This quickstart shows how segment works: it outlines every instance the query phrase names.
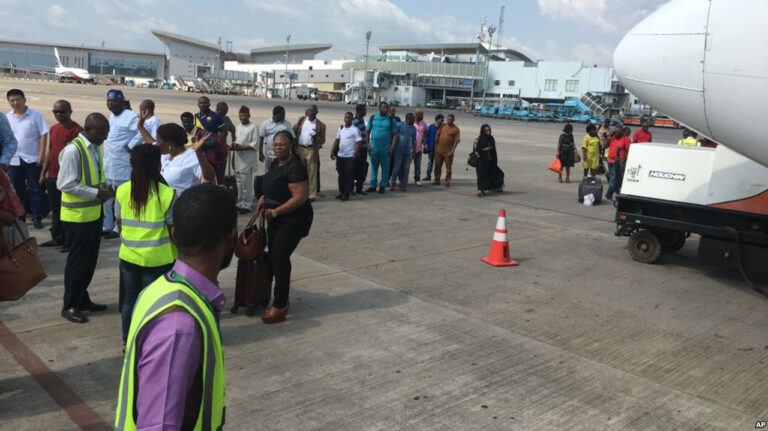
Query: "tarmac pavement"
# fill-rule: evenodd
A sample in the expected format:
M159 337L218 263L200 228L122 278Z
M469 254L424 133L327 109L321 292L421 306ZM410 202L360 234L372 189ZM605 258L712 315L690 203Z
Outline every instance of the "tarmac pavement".
M224 314L221 322L227 370L227 428L235 430L480 430L621 429L644 430L700 429L715 430L755 429L755 422L767 419L768 301L749 290L735 271L704 265L696 260L697 239L692 238L678 254L663 256L659 265L643 265L629 259L625 238L615 238L612 205L585 207L576 202L581 166L574 167L571 184L557 184L555 175L547 170L562 125L479 118L456 112L463 139L456 153L453 187L409 185L408 191L352 197L347 203L335 201L336 173L328 152L344 112L354 107L335 103L319 103L320 117L328 126L327 144L321 152L323 192L330 197L316 201L314 227L294 254L290 313L285 323L264 326L258 316ZM94 301L109 304L108 312L92 313L89 324L77 325L60 318L65 254L48 247L39 251L49 277L18 302L0 304L0 429L35 430L108 429L114 418L121 366L120 317L117 312L118 240L102 241L99 266L89 291ZM78 123L95 110L106 113L106 87L0 79L0 92L16 86L26 91L29 105L42 111L52 125L51 105L59 98L71 100ZM483 121L491 124L506 177L505 192L477 199L474 172L465 170L465 158ZM153 98L162 122L176 121L183 110L194 112L196 95L164 90L122 88L136 110L143 98ZM506 209L511 252L519 268L493 268L479 261L488 251L500 208ZM301 115L308 103L213 95L212 102L228 101L234 122L239 105L247 103L257 124L266 119L277 102L286 106L291 123ZM219 282L230 300L234 297L235 264L221 273ZM653 129L655 141L676 142L680 131ZM32 231L41 243L49 238L47 230ZM575 125L577 145L583 135L583 126ZM427 109L427 121L436 113Z

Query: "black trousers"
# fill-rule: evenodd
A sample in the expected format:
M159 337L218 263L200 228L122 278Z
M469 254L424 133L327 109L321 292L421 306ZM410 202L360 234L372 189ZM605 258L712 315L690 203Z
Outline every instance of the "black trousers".
M336 159L336 167L338 174L338 186L340 194L343 196L349 197L353 189L354 185L355 163L356 161L354 157L344 158L340 157Z
M57 188L56 184L57 178L46 178L45 186L46 192L51 210L51 226L50 230L52 239L57 243L63 245L67 245L68 243L62 223L60 219L61 199L61 192Z
M354 174L355 190L359 192L363 191L364 186L367 179L368 171L368 160L367 147L360 149L357 157L355 157L354 168Z
M268 239L269 255L274 277L274 300L272 305L278 308L282 308L287 305L289 297L289 290L292 266L291 265L290 257L297 247L304 234L305 230L296 223L273 223L268 226Z
M103 221L100 217L97 221L82 223L62 222L65 230L69 236L71 243L65 266L64 283L65 287L63 305L64 310L74 307L83 307L91 302L87 289L91 281L97 265Z

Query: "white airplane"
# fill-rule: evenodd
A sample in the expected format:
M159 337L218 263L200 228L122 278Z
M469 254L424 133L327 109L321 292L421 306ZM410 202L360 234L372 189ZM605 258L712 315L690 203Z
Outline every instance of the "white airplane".
M761 129L767 113L768 87L768 57L766 49L768 38L768 0L673 0L659 8L631 29L615 49L614 70L621 83L638 98L693 130L720 143L717 148L684 147L670 143L634 144L630 147L617 206L618 235L630 236L629 249L633 259L647 263L654 263L663 251L675 251L682 247L688 234L699 234L699 256L710 263L722 263L751 271L768 273L768 168L768 141L762 136Z
M90 81L91 77L89 72L86 70L78 68L72 68L63 66L60 59L57 48L54 48L54 53L56 61L55 74L57 78L67 78L82 81Z
M649 105L702 134L724 144L743 155L768 167L768 144L758 130L765 120L768 97L768 55L765 47L768 42L768 0L675 0L662 6L630 30L617 47L614 54L614 69L622 84L632 93Z

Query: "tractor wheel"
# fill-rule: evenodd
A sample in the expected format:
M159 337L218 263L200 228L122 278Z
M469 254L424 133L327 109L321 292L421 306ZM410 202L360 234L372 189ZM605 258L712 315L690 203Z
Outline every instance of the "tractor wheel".
M658 238L653 232L646 230L642 230L636 232L631 235L628 244L630 256L636 261L651 264L657 262L662 252L662 246Z

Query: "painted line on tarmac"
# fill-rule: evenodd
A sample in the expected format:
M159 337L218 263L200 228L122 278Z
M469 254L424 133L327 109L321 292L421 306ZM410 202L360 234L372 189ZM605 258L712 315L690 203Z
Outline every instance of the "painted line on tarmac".
M109 430L113 428L108 424L72 389L35 354L4 322L0 322L0 343L29 374L67 414L74 423L84 431L93 431Z
M554 209L545 207L541 207L512 201L508 201L488 196L486 196L481 199L488 200L536 210L552 212L554 213L598 221L609 223L614 223L614 220L608 220L596 217L564 211ZM472 193L465 193L455 190L447 189L443 191L455 194L466 196L476 197L476 195Z

